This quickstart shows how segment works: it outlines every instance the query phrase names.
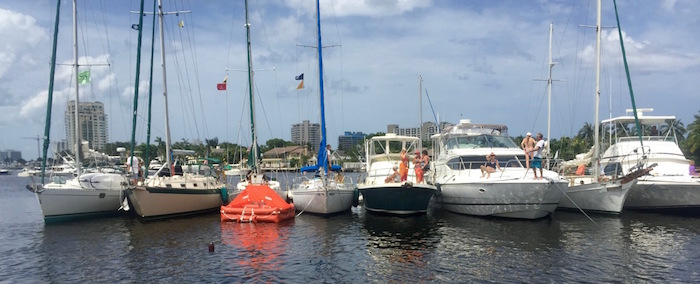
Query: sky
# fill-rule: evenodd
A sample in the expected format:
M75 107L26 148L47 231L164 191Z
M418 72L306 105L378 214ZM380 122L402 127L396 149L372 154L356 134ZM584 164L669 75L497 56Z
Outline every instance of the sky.
M574 136L585 122L593 123L595 99L595 28L595 1L552 0L548 1L368 0L321 0L322 55L327 136L334 149L344 131L371 133L386 131L387 124L416 128L421 120L455 122L465 118L477 123L507 124L511 136L547 131L548 111L547 80L548 75L549 25L553 24L551 137ZM173 142L212 139L250 145L250 133L244 1L211 0L163 2L164 12L187 11L164 16L164 39L171 137ZM273 138L291 140L291 125L305 120L320 122L315 3L309 0L250 0L249 11L257 128L260 142ZM621 1L617 4L637 108L654 108L653 115L676 115L686 126L700 110L700 37L696 37L700 21L700 0ZM102 101L108 114L110 142L131 140L135 89L138 84L137 115L134 136L138 144L146 141L152 25L152 15L144 16L140 79L135 82L138 32L130 27L138 22L139 1L90 0L78 2L78 48L80 71L91 70L91 83L79 86L80 101ZM30 0L0 2L0 150L18 150L27 161L37 157L36 137L45 134L51 51L57 0ZM622 115L631 107L612 0L603 0L602 13L600 119ZM50 141L65 139L65 104L75 98L72 39L72 0L61 3ZM163 83L158 32L156 28L153 80L151 142L157 137L165 138ZM295 76L304 73L304 88L299 90ZM227 91L217 91L216 85L227 78ZM153 1L146 1L146 11L153 11ZM422 79L423 92L419 91L419 75Z

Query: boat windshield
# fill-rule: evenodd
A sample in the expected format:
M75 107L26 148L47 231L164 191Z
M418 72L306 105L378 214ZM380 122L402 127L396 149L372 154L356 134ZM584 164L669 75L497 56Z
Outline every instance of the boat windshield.
M492 135L486 134L481 135L453 136L448 138L445 144L447 150L460 149L492 148L519 148L509 137Z

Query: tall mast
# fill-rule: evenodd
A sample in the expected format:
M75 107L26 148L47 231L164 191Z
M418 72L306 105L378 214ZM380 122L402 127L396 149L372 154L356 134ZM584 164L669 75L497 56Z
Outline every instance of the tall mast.
M81 140L79 108L79 82L78 77L79 75L78 71L79 67L78 62L78 42L77 38L78 34L77 29L77 0L73 0L73 50L74 62L73 66L75 77L75 140L74 142L76 151L75 154L75 164L77 171L77 175L80 176L81 172Z
M549 37L549 53L548 51L549 59L549 64L548 62L549 67L547 84L548 100L548 106L547 127L547 138L551 143L551 102L552 80L552 71L554 64L552 60L552 41L553 27L553 23L550 22ZM546 146L547 159L546 164L546 168L549 169L550 143L547 143Z
M596 27L596 62L595 85L595 103L594 110L595 108L594 123L594 148L592 162L592 168L594 171L594 177L596 182L599 177L600 173L599 164L600 159L599 154L599 113L600 91L600 56L601 34L601 4L601 0L597 0L597 8L596 12L597 16Z
M169 114L168 110L167 89L166 62L165 64L164 34L163 27L164 27L163 20L164 14L162 8L162 0L158 0L158 9L160 36L161 62L163 83L163 90L165 114L166 148L166 166L170 169L172 164L171 157L171 137L169 125ZM171 170L171 175L175 174Z
M323 167L327 173L330 169L326 168L328 164L326 159L330 159L330 157L326 157L326 153L325 146L327 144L326 139L325 111L324 102L323 72L322 55L322 42L321 33L320 10L320 5L319 0L316 0L317 19L317 23L318 41L317 46L319 69L320 102L321 131L322 135L319 150L319 159L318 163L320 164L323 163Z
M422 126L423 122L422 117L422 84L423 80L421 75L418 76L419 82L419 120L418 135L419 139L418 144L418 150L422 150L422 141L423 137L422 130Z
M140 77L140 66L141 52L142 38L143 22L144 0L140 0L140 8L138 30L137 50L135 78L134 95L133 113L132 122L132 130L130 150L131 155L127 157L127 161L128 165L132 166L132 157L136 156L134 152L135 148L135 134L136 124L138 105L138 88Z
M49 136L50 132L51 118L52 107L54 78L55 78L56 54L57 44L57 40L59 28L60 10L61 1L59 0L57 1L56 12L53 39L51 61L50 74L50 78L48 92L48 97L45 128L44 137L43 150L41 171L41 184L44 185L45 172L48 148L50 143Z
M254 73L252 63L251 36L250 38L250 24L248 14L248 1L246 0L245 3L245 13L246 21L245 25L246 29L247 45L248 78L249 92L250 107L251 123L251 133L252 137L251 154L253 162L252 164L253 170L259 172L259 159L258 161L259 151L255 123L254 92L253 79Z

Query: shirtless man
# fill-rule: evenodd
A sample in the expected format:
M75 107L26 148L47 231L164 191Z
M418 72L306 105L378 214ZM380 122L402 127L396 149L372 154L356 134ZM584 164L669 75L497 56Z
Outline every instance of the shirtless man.
M532 150L534 149L536 142L529 131L526 136L522 141L520 145L523 150L525 151L526 157L526 168L530 169L530 160L532 159L534 154L533 154Z

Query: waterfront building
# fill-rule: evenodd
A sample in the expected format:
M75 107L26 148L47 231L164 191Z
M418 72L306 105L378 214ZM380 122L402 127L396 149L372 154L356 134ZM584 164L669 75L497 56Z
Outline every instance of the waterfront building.
M15 162L22 158L22 156L20 151L10 150L9 149L4 151L0 151L0 162L5 162L8 160L12 162Z
M103 149L108 140L108 131L107 116L104 111L104 105L100 102L96 101L94 102L80 102L79 109L80 137L83 141L88 141L90 149L99 150ZM66 137L69 147L72 151L75 146L74 138L76 137L75 132L75 100L68 101L65 113Z
M293 124L291 128L291 142L292 142L298 145L310 145L313 152L318 151L321 139L321 129L319 123L311 123L307 120L305 120L301 123Z
M440 128L438 129L437 125L433 122L423 122L421 129L422 137L419 137L419 127L407 128L400 128L398 124L391 124L387 125L387 133L393 133L398 135L414 137L418 137L424 141L429 140L432 135L438 134L441 130L454 124L447 122L440 122Z
M361 132L350 132L346 131L343 135L339 136L338 141L338 149L349 149L354 146L365 138L366 134L365 134Z

